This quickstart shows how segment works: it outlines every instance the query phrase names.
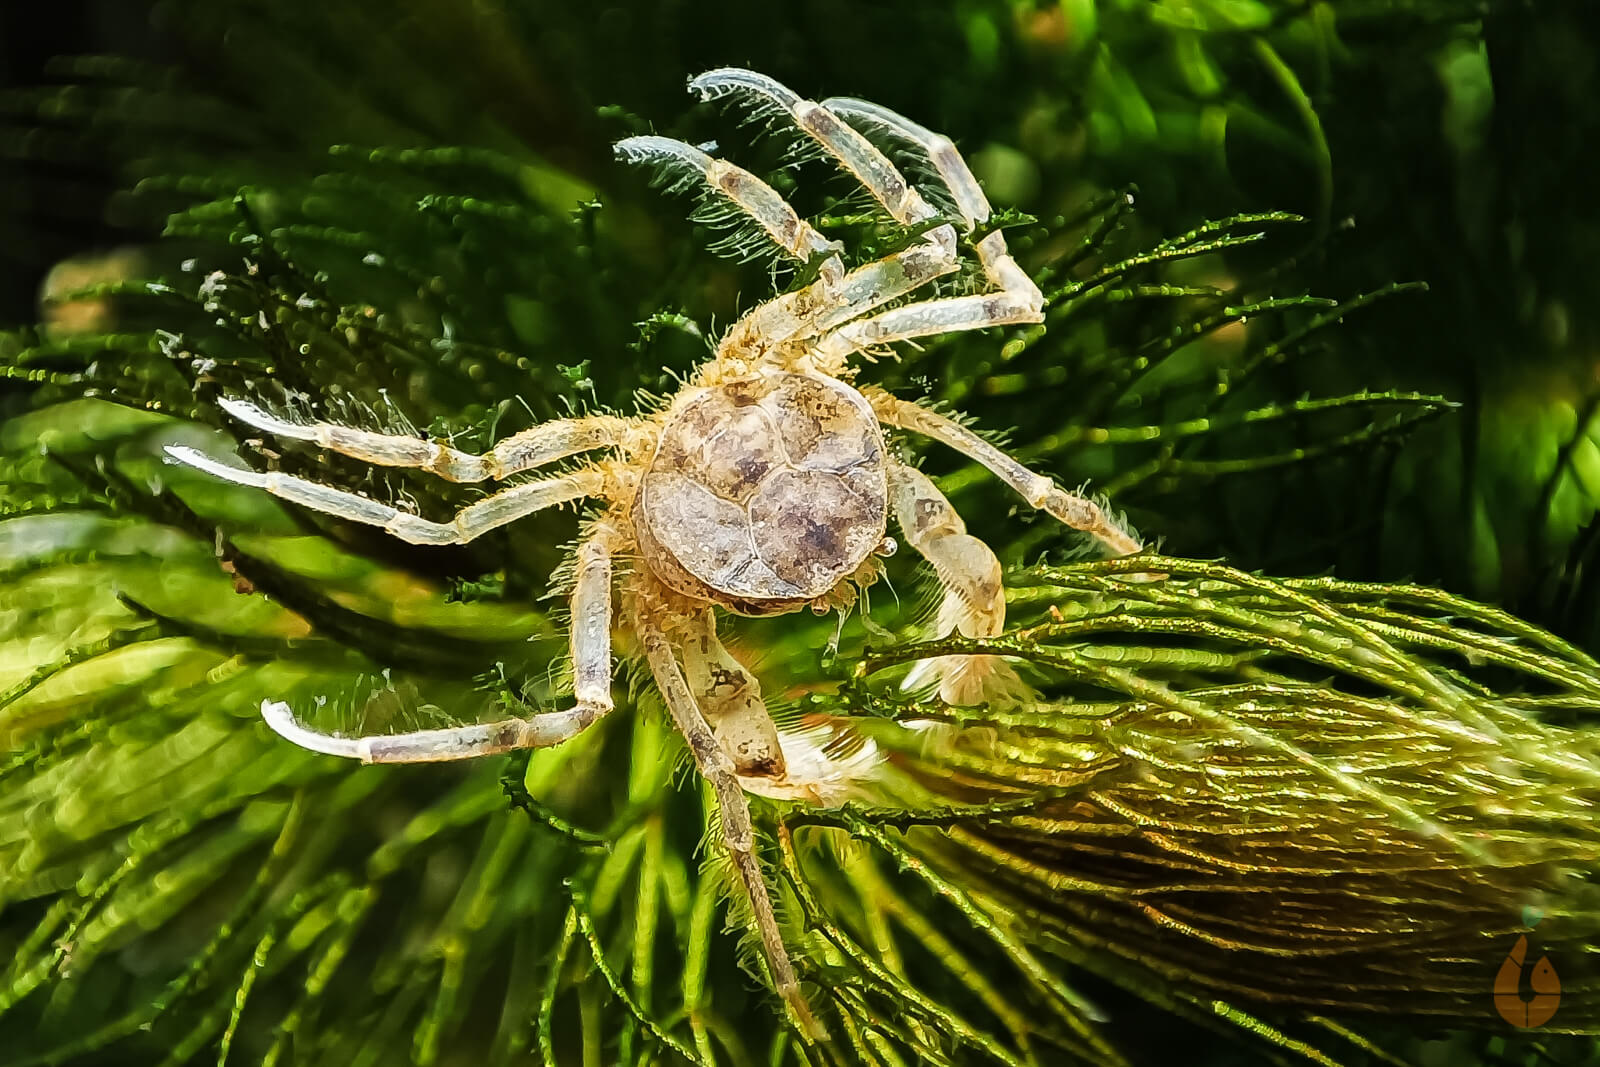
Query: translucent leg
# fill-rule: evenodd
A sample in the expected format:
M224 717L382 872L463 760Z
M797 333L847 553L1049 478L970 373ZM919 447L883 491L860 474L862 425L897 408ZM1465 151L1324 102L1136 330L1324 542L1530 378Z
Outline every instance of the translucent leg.
M934 226L910 249L853 271L840 282L832 277L757 307L729 329L719 348L719 355L768 350L774 342L819 336L958 268L954 227ZM705 73L691 80L689 88L707 100L736 93L754 100L759 110L773 110L798 128L859 181L896 221L908 227L924 225L938 216L887 157L858 132L822 106L802 98L770 78L748 70L725 68ZM819 369L836 374L842 361L824 358Z
M825 100L823 106L860 128L879 131L901 142L913 146L928 158L951 196L968 232L988 221L991 214L990 204L967 164L950 140L891 110L868 101L843 97ZM1009 255L1002 232L996 230L978 241L976 249L986 275L997 289L1017 293L1032 293L1042 303L1042 296L1034 283Z
M879 389L863 390L883 423L929 437L963 453L980 463L1020 494L1031 507L1044 511L1068 526L1091 534L1119 556L1140 552L1141 542L1091 500L1062 490L1049 478L1031 471L1012 457L953 420L914 403L897 398Z
M732 95L752 97L760 108L776 111L800 129L854 176L897 222L914 227L936 217L936 212L908 182L891 161L874 145L827 107L804 99L771 78L752 71L735 68L719 68L697 76L688 83L691 90L707 100Z
M968 637L990 637L999 634L1004 628L1005 604L1001 565L992 550L983 542L967 533L961 516L925 474L905 464L893 463L889 469L891 502L897 520L909 543L932 564L943 587L959 606L959 631Z
M755 223L765 237L786 255L804 264L823 255L822 279L834 285L844 276L839 242L829 241L796 213L778 192L753 174L729 162L715 158L684 142L657 136L637 136L615 143L616 156L626 162L650 164L662 168L672 188L690 189L714 197Z
M971 638L993 637L1003 632L1006 607L1001 565L992 550L983 542L967 533L960 515L925 475L913 468L896 462L889 469L891 503L905 539L933 565L944 592L938 615L937 631L940 637L956 632ZM1021 688L1020 680L1001 657L985 655L939 657L919 662L907 678L904 686L910 690L937 681L941 699L950 704L977 704Z
M960 264L955 254L953 228L944 225L928 235L928 239L892 256L865 265L849 273L839 285L827 289L821 281L758 305L732 326L719 344L719 355L775 348L775 342L813 337L833 329L957 269ZM843 367L838 361L825 361L818 368L834 375Z
M719 743L734 761L736 773L743 777L784 778L786 767L777 729L763 701L758 680L726 650L716 635L715 620L710 608L701 614L698 632L686 640L682 650L684 669L689 686L704 717L708 720Z
M421 469L457 483L497 480L577 453L619 444L633 421L605 415L551 421L538 425L497 443L488 454L475 455L406 435L383 434L325 422L297 423L277 417L246 401L224 397L218 404L235 419L275 436L312 442L344 455L378 465Z
M434 522L359 495L296 477L274 472L262 473L224 465L191 448L170 446L165 450L173 459L233 483L260 488L284 500L351 521L378 526L399 539L413 544L446 545L465 543L514 520L549 507L602 493L605 478L597 469L581 469L565 475L512 486L464 508L447 523Z
M851 322L822 337L816 345L820 356L830 363L842 361L856 351L921 337L1009 324L1043 322L1042 303L1028 295L1001 292L976 296L947 298L906 305L872 317Z
M473 758L519 749L548 747L570 739L612 710L611 681L611 550L608 530L600 529L578 549L577 580L571 599L570 653L575 669L575 705L570 709L495 722L390 735L344 738L311 731L298 723L286 702L264 701L260 712L270 727L286 739L309 750L374 763L438 762Z
M717 797L724 841L748 898L775 987L805 1031L819 1037L823 1034L802 993L779 928L754 844L754 834L747 800L738 780L734 761L721 745L696 704L665 635L651 622L640 620L638 628L644 651L670 714L686 740L701 775L709 781Z

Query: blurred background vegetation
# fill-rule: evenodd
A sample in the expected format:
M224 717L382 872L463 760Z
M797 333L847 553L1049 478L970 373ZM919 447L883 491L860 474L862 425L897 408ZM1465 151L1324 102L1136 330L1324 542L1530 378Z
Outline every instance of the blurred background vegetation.
M316 1062L1125 1063L1341 1063L1598 1063L1594 945L1600 605L1592 573L1600 498L1594 202L1600 15L1586 0L1104 0L750 4L166 0L0 11L0 575L0 1040L0 1063ZM278 743L256 720L264 696L334 728L396 729L560 701L561 629L542 591L574 531L571 516L540 517L461 549L420 551L165 466L165 442L236 452L217 395L483 446L536 420L668 389L720 325L791 279L713 257L681 205L612 161L611 142L647 130L705 142L763 172L857 250L893 239L825 168L782 169L778 149L683 93L687 75L730 63L760 69L812 97L847 94L881 102L953 137L1006 217L1009 241L1052 298L1048 328L943 339L868 368L869 380L959 407L1066 485L1089 481L1168 554L1171 582L1144 588L946 454L925 464L1017 575L1009 653L1029 662L1038 706L967 713L902 700L891 683L922 612L909 560L863 620L782 619L742 628L739 647L797 727L845 723L893 754L893 773L843 813L759 808L795 951L836 1029L834 1045L808 1048L781 1025L702 840L707 809L647 691L586 737L528 760L442 768L355 768ZM1513 1033L1493 1012L1489 984L1507 948L1531 926L1564 978L1558 1035ZM455 488L269 442L237 453L440 513L468 498ZM944 721L943 745L899 724Z

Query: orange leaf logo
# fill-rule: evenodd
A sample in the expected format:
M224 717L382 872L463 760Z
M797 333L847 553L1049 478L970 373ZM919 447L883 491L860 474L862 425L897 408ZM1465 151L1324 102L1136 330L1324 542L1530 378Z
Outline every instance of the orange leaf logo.
M1531 999L1524 999L1520 989L1520 982L1529 941L1525 935L1520 937L1503 961L1494 980L1493 997L1496 1008L1502 1017L1515 1028L1541 1027L1553 1017L1560 1003L1561 989L1559 977L1547 956L1542 956L1533 966L1528 981L1533 993Z

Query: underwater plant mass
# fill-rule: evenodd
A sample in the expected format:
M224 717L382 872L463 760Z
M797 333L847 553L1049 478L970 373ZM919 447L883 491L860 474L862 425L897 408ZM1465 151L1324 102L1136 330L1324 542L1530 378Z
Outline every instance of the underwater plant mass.
M1590 306L1577 279L1594 227L1583 184L1595 19L1582 4L1065 2L668 9L617 2L583 14L536 2L214 6L168 0L84 15L0 94L0 310L0 1065L43 1064L1469 1064L1600 1063L1597 607L1587 565L1595 508Z

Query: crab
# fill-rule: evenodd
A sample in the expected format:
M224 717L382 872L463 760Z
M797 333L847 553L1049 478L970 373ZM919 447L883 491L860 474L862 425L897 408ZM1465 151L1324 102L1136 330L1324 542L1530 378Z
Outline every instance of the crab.
M1009 253L978 182L951 141L884 107L848 97L812 103L760 73L724 67L693 77L688 86L703 99L725 98L784 123L811 149L833 159L910 238L901 251L848 269L839 242L828 240L756 174L686 143L659 136L631 136L614 146L620 161L657 167L673 187L699 194L704 206L747 223L774 254L796 264L799 284L742 315L719 339L712 354L659 409L630 416L599 413L541 423L474 455L432 440L280 417L245 399L219 399L228 415L264 434L298 440L375 465L419 469L453 482L499 482L584 453L600 455L551 476L518 481L437 522L352 492L286 474L237 469L190 448L167 447L173 461L421 546L462 544L540 510L578 501L599 501L580 533L570 593L574 703L570 708L492 722L388 735L341 737L309 730L282 701L264 701L262 716L280 735L310 750L375 763L457 760L562 743L612 711L613 630L629 634L717 802L724 844L750 906L773 986L807 1033L821 1033L796 978L758 861L746 792L815 799L819 757L781 736L763 701L759 681L720 643L717 618L846 609L896 547L888 522L932 565L943 592L938 627L980 639L1001 633L1006 607L1000 563L927 476L895 455L887 434L909 432L953 448L984 466L1031 506L1125 554L1141 549L1132 534L1099 506L1027 467L947 414L855 381L855 359L901 342L950 332L1043 322L1044 295ZM947 656L924 664L922 674L952 703L980 700L993 657ZM954 213L940 213L906 179L879 143L930 167ZM979 292L918 299L918 290L963 268L965 235L982 280Z

